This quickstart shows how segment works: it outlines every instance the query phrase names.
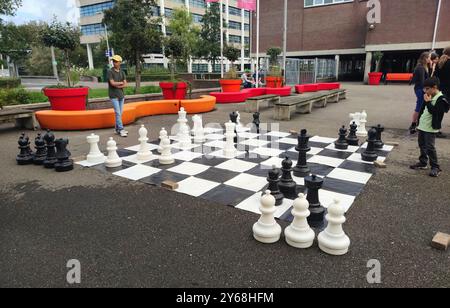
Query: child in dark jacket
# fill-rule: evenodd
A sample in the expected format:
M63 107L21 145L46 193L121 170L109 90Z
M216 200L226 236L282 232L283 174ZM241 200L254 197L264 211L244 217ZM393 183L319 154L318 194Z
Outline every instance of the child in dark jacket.
M426 170L429 162L431 166L430 177L438 177L442 171L441 170L438 162L437 153L435 146L435 140L437 134L441 128L443 118L445 113L448 113L450 109L450 104L448 99L439 89L440 84L438 78L435 77L427 79L424 83L424 104L421 109L419 121L417 128L419 134L418 136L418 140L420 151L419 163L411 166L411 169L418 170Z

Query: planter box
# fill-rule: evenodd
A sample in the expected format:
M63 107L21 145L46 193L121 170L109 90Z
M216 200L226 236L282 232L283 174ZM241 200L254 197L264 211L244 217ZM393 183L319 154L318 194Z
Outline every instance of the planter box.
M229 92L240 92L241 87L242 83L242 80L232 79L228 80L226 79L222 79L219 81L222 89L222 92L228 93Z
M49 99L51 106L52 110L67 111L73 111L86 110L87 99L89 91L89 88L44 88L43 92Z
M380 83L383 73L379 72L372 72L374 73L369 73L369 85L380 85Z
M164 99L184 99L186 98L187 88L187 83L183 82L176 82L178 83L170 82L160 82L159 85L161 87L163 94Z

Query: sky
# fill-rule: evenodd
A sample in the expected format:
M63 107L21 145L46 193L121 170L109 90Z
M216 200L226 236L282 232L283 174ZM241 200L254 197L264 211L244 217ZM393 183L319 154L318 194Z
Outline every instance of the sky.
M21 24L35 20L48 22L52 20L54 15L56 15L57 19L64 22L67 21L78 25L79 11L76 5L77 0L22 0L22 6L17 11L15 16L9 17L10 16L3 18L7 21L13 22L17 24Z

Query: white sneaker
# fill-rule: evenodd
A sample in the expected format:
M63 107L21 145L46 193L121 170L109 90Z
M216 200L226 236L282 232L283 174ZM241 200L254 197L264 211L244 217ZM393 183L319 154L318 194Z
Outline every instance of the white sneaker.
M128 137L128 133L126 131L122 130L123 131L119 131L121 132L119 133L121 137Z

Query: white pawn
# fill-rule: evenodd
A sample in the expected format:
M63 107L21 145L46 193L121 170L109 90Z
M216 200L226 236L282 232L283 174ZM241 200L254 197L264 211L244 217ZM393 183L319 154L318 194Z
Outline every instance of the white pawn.
M261 216L257 223L254 224L253 229L253 234L255 239L260 242L268 244L274 243L279 241L281 234L282 230L280 225L276 221L274 217L274 213L276 212L275 202L276 203L275 197L271 195L271 191L267 190L264 195L261 199L261 207L260 205Z
M169 138L168 137L168 132L164 129L166 128L162 128L162 131L161 129L159 137L160 141L160 144L157 150L160 153L162 153L162 145L163 139Z
M192 145L192 142L189 130L189 128L186 124L186 126L182 126L181 133L180 131L179 143L181 148L184 149L190 149Z
M223 150L223 156L226 158L235 158L237 154L237 149L236 149L234 144L235 130L235 126L236 124L230 121L227 123L225 123L226 131L225 135L226 139L225 146Z
M347 253L350 245L350 240L343 230L342 226L346 219L344 215L345 214L345 210L338 200L334 200L333 204L329 206L328 210L328 214L326 216L326 220L328 221L328 225L326 229L318 235L319 248L326 253L337 256L343 255Z
M90 150L88 155L87 156L87 161L88 163L97 164L104 163L106 158L105 156L100 150L98 146L99 140L100 142L100 137L98 136L93 133L85 139L87 140L87 141L90 147Z
M140 146L139 150L137 154L137 160L140 161L147 161L151 160L153 155L147 142L149 140L147 136L148 132L144 125L141 125L141 127L139 130L139 138Z
M108 142L107 141L107 146L108 156L105 162L105 166L108 168L116 168L122 166L122 160L119 156L117 152L117 145L113 138L111 136Z
M160 164L165 165L169 165L174 163L175 161L172 155L171 149L172 149L170 142L171 141L167 138L164 138L161 143L162 151L161 155L159 159Z
M368 133L366 129L367 118L367 114L366 111L363 111L360 115L360 124L358 128L357 135L357 136L364 137L368 136Z
M194 143L202 143L206 141L204 133L204 130L202 121L202 117L198 115L195 115L192 117L194 125L192 132L193 130L194 136Z
M309 248L313 245L315 234L308 224L307 219L310 215L309 207L309 203L306 198L305 194L299 194L298 198L294 202L292 213L294 220L290 226L285 229L285 238L287 243L291 246L304 249Z

